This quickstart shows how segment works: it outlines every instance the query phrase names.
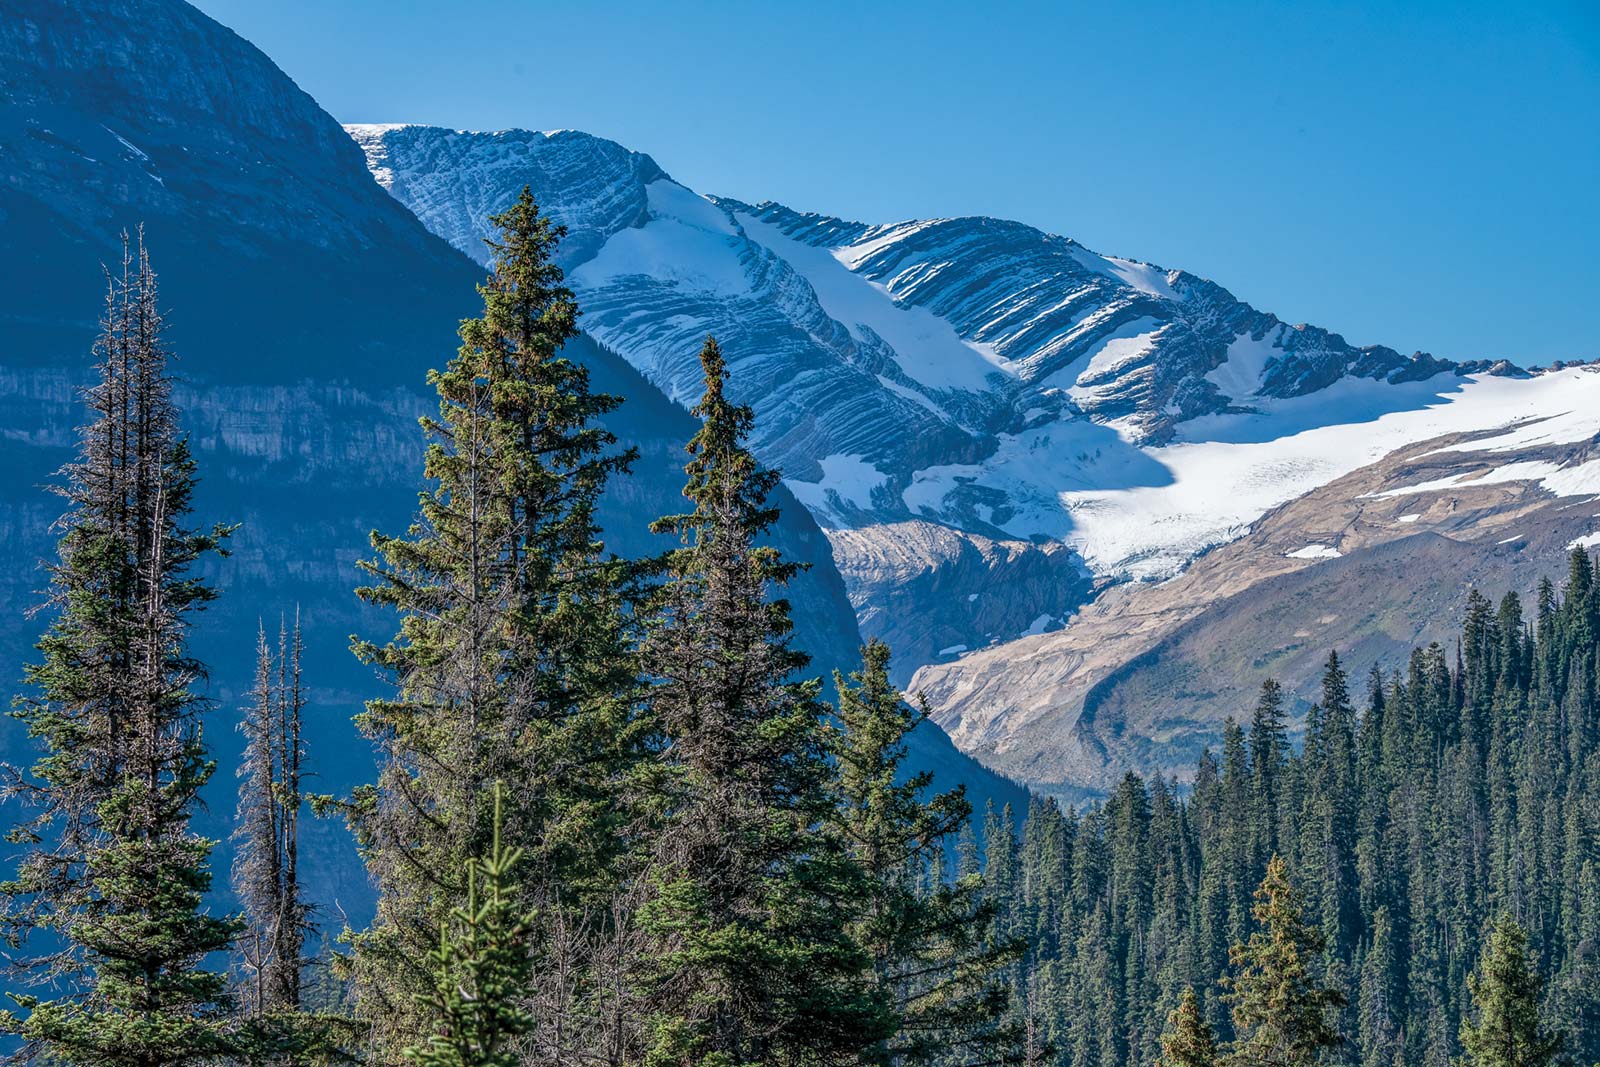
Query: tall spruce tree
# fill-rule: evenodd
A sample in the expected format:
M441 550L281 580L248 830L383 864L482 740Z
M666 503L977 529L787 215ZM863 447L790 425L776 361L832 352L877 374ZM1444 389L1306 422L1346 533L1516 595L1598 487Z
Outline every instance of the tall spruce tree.
M1525 931L1508 915L1501 915L1493 925L1481 961L1468 982L1476 1021L1463 1022L1460 1038L1465 1053L1460 1062L1465 1067L1541 1067L1554 1062L1562 1043L1560 1036L1544 1030L1540 1016L1540 998L1542 983L1528 952Z
M626 634L628 568L604 556L596 522L596 506L609 477L626 470L631 458L595 420L618 407L619 399L590 391L588 370L561 353L576 333L577 306L552 256L564 229L542 216L527 188L512 207L491 217L493 272L480 288L484 314L461 323L461 348L445 368L428 376L440 399L439 415L421 420L428 442L419 517L405 536L372 535L379 558L363 565L374 580L359 595L400 615L399 633L387 644L355 641L356 653L394 680L395 696L369 702L358 723L383 754L379 782L355 794L346 811L380 895L374 926L353 939L358 1006L366 1019L383 1023L373 1033L375 1056L386 1063L437 1030L436 1008L426 996L440 924L465 895L466 862L486 850L492 830L488 782L507 782L503 833L508 846L526 850L517 905L539 915L539 951L566 959L582 947L551 942L595 927L575 917L603 913L617 876L627 813L613 799L638 737L632 727L634 673ZM579 981L528 993L549 1000L539 1019L556 1027L588 1016ZM574 1024L544 1044L550 1056L571 1056L581 1028Z
M928 718L926 708L913 708L889 682L890 649L875 638L864 647L862 667L848 678L836 673L838 725L830 730L837 775L837 828L866 881L851 932L869 953L877 980L899 1014L897 1034L873 1047L865 1058L880 1064L990 1064L1024 1056L1024 1027L1007 1018L1007 987L1000 979L1003 970L1022 957L1025 939L992 935L997 902L982 900L982 877L975 874L952 882L943 878L943 847L973 815L962 789L926 797L934 779L931 770L904 775L907 736ZM1038 1034L1029 1034L1036 1059L1043 1055Z
M5 1017L26 1047L60 1063L153 1067L213 1060L235 1051L225 976L204 967L206 956L229 948L236 924L204 911L213 842L193 833L189 819L214 768L201 737L200 715L208 703L193 690L205 669L186 649L193 615L216 595L192 570L203 557L220 552L230 527L199 531L188 525L197 474L175 409L156 280L141 235L136 252L126 242L120 273L110 280L97 349L97 381L85 394L93 419L81 433L77 460L62 470L61 494L67 501L57 562L49 567L52 624L38 646L40 659L25 670L30 690L13 708L42 753L29 772L11 772L7 792L30 807L33 815L9 836L24 848L16 878L3 885L13 945L35 932L51 943L41 955L21 959L24 975L62 991L59 996L12 995L26 1015Z
M1214 1036L1201 1011L1199 1000L1192 987L1186 987L1178 1005L1169 1015L1166 1028L1160 1038L1161 1052L1159 1067L1217 1067L1218 1053Z
M1228 1067L1314 1067L1324 1050L1337 1048L1343 1042L1329 1014L1344 1005L1343 995L1318 984L1315 967L1323 948L1322 934L1306 922L1300 896L1288 879L1287 867L1281 857L1273 856L1251 912L1258 929L1229 953L1232 973L1226 981L1236 1037L1227 1054Z
M678 533L682 544L664 560L656 616L644 647L654 722L662 734L660 820L648 875L651 894L641 918L656 944L641 979L648 1013L644 1060L650 1066L847 1064L894 1032L895 1014L847 926L856 913L861 876L831 829L830 771L818 681L798 678L808 658L790 644L789 604L773 594L797 570L760 539L778 517L767 498L780 476L760 466L745 444L754 414L726 397L727 369L716 341L708 338L700 354L706 390L695 410L703 424L690 443L686 495L694 510L659 521L657 531Z

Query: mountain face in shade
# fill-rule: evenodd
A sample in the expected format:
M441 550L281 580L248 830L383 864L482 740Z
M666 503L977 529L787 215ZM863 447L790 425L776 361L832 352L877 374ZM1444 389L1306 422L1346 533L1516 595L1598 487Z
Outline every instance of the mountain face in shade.
M256 625L299 611L307 636L306 674L313 693L311 756L321 790L337 792L372 776L371 758L349 718L383 684L346 651L350 633L383 636L395 621L363 608L352 594L370 530L402 531L415 512L423 444L415 419L434 407L424 376L455 353L458 320L477 311L482 268L438 238L372 180L360 150L336 123L254 46L177 0L19 0L0 12L0 258L9 265L0 297L0 454L11 475L0 493L0 522L13 563L0 572L0 658L14 681L45 620L25 617L45 579L32 563L49 555L59 500L41 488L71 453L103 285L102 264L116 259L119 231L143 224L169 315L182 407L203 476L196 519L241 522L230 557L209 569L224 594L196 628L217 708L207 730L225 769L210 789L211 831L224 836L231 821L236 711L250 685ZM646 525L657 515L681 510L683 448L695 421L616 355L586 336L567 349L590 368L595 388L627 397L608 425L642 453L634 477L616 482L601 516L609 549L635 556L661 547ZM860 638L825 536L793 497L778 492L784 515L773 540L811 568L791 587L799 646L813 653L819 672L850 665ZM341 829L317 822L309 845L319 900L338 900L359 922L371 891ZM917 734L915 759L982 798L1017 799L1022 794L963 756L931 725ZM3 743L7 758L25 758L26 741L13 731Z

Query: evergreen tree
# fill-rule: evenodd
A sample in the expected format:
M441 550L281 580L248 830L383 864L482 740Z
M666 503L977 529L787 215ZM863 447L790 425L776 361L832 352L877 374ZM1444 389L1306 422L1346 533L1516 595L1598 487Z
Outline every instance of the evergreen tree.
M387 645L356 641L355 652L394 680L395 696L369 702L357 723L379 746L383 765L378 784L358 791L345 809L379 893L376 922L352 940L358 1007L374 1028L375 1054L386 1063L437 1030L427 990L439 925L464 896L466 863L486 849L491 830L487 782L506 781L504 837L526 853L518 906L538 913L540 952L566 959L587 949L553 941L585 931L605 939L604 913L619 876L629 812L615 798L640 741L633 722L633 669L627 635L628 569L603 555L594 513L604 486L632 459L595 420L616 408L617 398L591 392L587 370L562 355L562 346L577 334L577 306L552 255L564 230L541 215L526 188L513 206L493 217L492 274L479 288L485 312L461 323L458 355L428 379L440 396L439 416L421 420L430 441L423 470L433 487L420 498L420 516L404 537L372 534L379 559L363 565L375 581L358 594L400 614L399 634ZM550 967L535 974L564 976L560 988L528 993L561 1001L539 1014L541 1023L561 1027L594 1014L573 1000L593 990ZM566 1055L578 1039L576 1024L551 1039Z
M754 415L726 397L727 370L716 342L708 338L701 352L706 391L695 411L703 424L690 443L686 495L695 510L659 521L657 530L678 533L683 544L663 561L657 614L643 651L653 684L650 709L662 737L661 818L648 874L652 894L640 917L656 942L642 979L649 1015L644 1062L650 1065L845 1064L894 1033L895 1013L872 976L870 961L849 934L861 878L836 835L818 829L831 821L830 770L817 681L796 679L808 660L790 644L789 604L767 595L796 573L796 566L757 541L777 518L766 498L780 476L761 468L744 443Z
M533 1017L522 1003L533 974L528 942L532 919L520 912L514 871L524 852L503 845L502 789L498 781L493 788L492 837L487 855L467 862L465 903L452 909L442 928L439 947L433 955L433 983L428 993L429 1013L440 1025L425 1043L406 1050L418 1067L517 1067L522 1062L520 1043L533 1028Z
M1541 1067L1554 1061L1562 1043L1559 1036L1547 1033L1540 1024L1539 1001L1542 983L1527 952L1526 933L1509 915L1503 915L1494 923L1482 958L1469 983L1476 1021L1463 1023L1460 1038L1465 1054L1461 1062L1466 1067Z
M200 716L207 702L192 691L205 668L186 651L192 616L216 594L190 571L203 557L221 551L229 527L200 532L187 526L197 476L174 404L156 282L141 236L136 255L125 244L121 273L109 283L97 354L98 380L86 395L94 419L81 433L78 459L63 470L62 494L68 502L57 562L50 567L52 623L26 673L31 690L13 710L43 752L29 773L12 772L9 792L32 807L33 816L10 835L24 850L16 878L3 886L13 942L38 931L54 943L41 956L21 961L28 977L65 990L53 999L14 994L26 1017L6 1016L28 1049L68 1063L149 1067L211 1060L234 1051L225 977L203 967L206 956L229 948L236 925L203 911L212 842L193 833L188 821L214 768L201 737Z
M1358 1037L1361 1062L1381 1065L1392 1061L1398 1049L1399 1025L1402 1018L1396 978L1401 964L1396 957L1395 937L1388 907L1380 904L1374 917L1372 940L1363 960L1359 980L1358 1007Z
M1313 1067L1323 1050L1336 1048L1342 1043L1329 1018L1330 1011L1344 1006L1342 994L1317 985L1314 968L1323 948L1322 934L1305 922L1300 895L1289 882L1286 865L1280 857L1273 856L1251 912L1258 928L1246 942L1235 946L1229 956L1233 973L1226 982L1237 1037L1226 1058L1230 1067Z
M239 728L246 739L241 767L232 884L243 913L243 925L236 939L236 955L241 971L236 993L247 1022L238 1032L239 1053L251 1062L288 1064L348 1058L355 1035L339 993L333 991L330 953L317 961L306 957L305 940L314 930L312 907L302 892L299 862L299 818L306 799L302 788L304 756L303 723L305 696L301 675L303 643L298 616L292 628L282 622L275 649L269 644L264 627L258 631L256 680ZM306 975L309 969L315 986L307 996Z
M862 668L848 679L836 673L838 727L831 731L837 776L837 827L866 881L852 933L869 953L877 981L899 1015L898 1033L873 1048L866 1059L878 1063L988 1064L1020 1055L1018 1027L1005 1024L1007 988L998 980L1001 970L1021 957L1022 939L990 937L996 909L993 902L978 902L983 880L975 874L950 883L942 877L942 844L970 820L971 808L961 789L925 798L934 776L927 770L903 777L907 736L928 717L925 709L913 709L888 681L889 647L874 639L864 647Z
M1166 1028L1160 1039L1162 1053L1158 1067L1216 1067L1219 1058L1213 1033L1201 1013L1199 1000L1191 986L1184 991L1178 1007L1169 1014Z
M1279 807L1284 764L1290 752L1283 709L1281 688L1276 681L1269 679L1263 683L1253 717L1249 737L1251 764L1254 780L1255 809L1252 814L1252 870L1264 872L1266 862L1279 848L1278 835Z

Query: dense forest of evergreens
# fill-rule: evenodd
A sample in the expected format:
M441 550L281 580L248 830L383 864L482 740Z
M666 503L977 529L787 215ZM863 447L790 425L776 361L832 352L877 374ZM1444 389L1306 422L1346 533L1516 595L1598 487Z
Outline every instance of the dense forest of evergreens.
M1403 672L1371 674L1359 709L1336 654L1327 659L1320 700L1308 713L1301 751L1290 750L1281 692L1268 682L1246 724L1227 724L1220 752L1202 756L1188 797L1176 781L1128 775L1107 802L1073 813L1036 801L1016 836L1006 815L989 819L986 891L999 907L999 930L1031 940L1029 958L1014 980L1064 1059L1073 1066L1158 1062L1162 1029L1187 988L1196 990L1199 1013L1223 1042L1236 1035L1222 979L1230 973L1229 949L1251 937L1253 893L1280 855L1303 897L1306 919L1325 946L1312 973L1344 1002L1329 1014L1343 1040L1322 1062L1446 1066L1461 1050L1461 1028L1473 1015L1470 979L1494 922L1507 916L1524 930L1533 965L1547 979L1540 1005L1545 1023L1562 1034L1571 1063L1600 1062L1600 719L1595 688L1600 599L1591 558L1575 548L1563 589L1544 582L1529 618L1514 594L1495 604L1472 590L1458 649L1418 648Z
M1247 728L1229 724L1220 754L1202 757L1191 785L1130 774L1105 803L1069 811L1043 800L975 822L965 798L904 767L907 735L925 716L888 683L889 649L869 642L857 671L825 688L794 643L783 586L797 569L766 543L777 477L747 450L754 413L727 398L727 368L715 340L704 343L700 430L688 444L683 512L655 523L668 548L654 559L618 560L602 544L595 508L634 457L594 421L618 406L560 351L577 333L577 307L552 256L561 235L526 193L495 221L483 315L462 323L460 352L430 378L440 411L423 422L425 491L410 529L374 535L361 598L393 614L394 637L353 646L385 684L355 719L378 753L377 780L347 796L307 796L299 627L252 635L260 666L242 726L233 916L210 904L212 847L190 824L215 765L200 725L209 708L187 640L216 591L195 576L198 561L226 549L231 527L192 525L196 472L174 404L155 278L141 243L110 280L80 449L58 485L66 504L43 636L12 713L37 746L37 762L5 773L18 865L2 890L15 1008L2 1018L25 1060L130 1067L202 1063L492 1065L1080 1067L1341 1064L1506 1067L1600 1060L1600 725L1595 680L1600 593L1589 556L1574 549L1564 587L1543 586L1533 610L1471 594L1459 649L1418 649L1405 672L1372 675L1360 708L1333 654L1297 752L1280 691L1268 684ZM364 930L330 930L300 888L299 821L308 811L347 822L378 893L377 918Z

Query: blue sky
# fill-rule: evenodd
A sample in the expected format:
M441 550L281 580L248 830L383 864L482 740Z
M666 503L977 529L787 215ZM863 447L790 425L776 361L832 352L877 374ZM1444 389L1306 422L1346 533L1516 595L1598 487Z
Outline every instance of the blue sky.
M1350 3L939 3L536 3L514 0L198 0L200 8L254 41L341 121L411 121L465 128L580 128L649 153L674 177L699 190L873 221L965 213L1010 217L1077 238L1094 249L1204 274L1266 311L1338 330L1350 340L1461 358L1509 356L1525 363L1600 356L1597 244L1600 233L1600 3Z

